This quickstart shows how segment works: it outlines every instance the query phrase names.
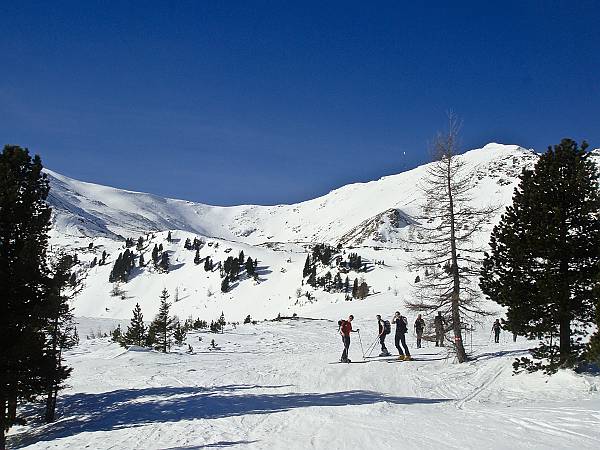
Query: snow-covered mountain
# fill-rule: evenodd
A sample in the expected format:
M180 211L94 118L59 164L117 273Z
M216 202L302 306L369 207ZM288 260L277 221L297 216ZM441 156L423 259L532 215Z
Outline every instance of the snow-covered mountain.
M404 242L418 213L422 198L419 187L427 168L425 164L412 170L373 181L346 185L319 198L295 204L270 206L247 205L222 207L166 198L78 181L47 170L51 185L49 201L54 209L52 243L78 253L80 277L83 281L83 289L75 299L75 314L95 317L128 318L136 301L151 315L157 310L160 291L165 287L179 298L173 308L181 316L203 316L210 319L224 311L231 319L240 319L250 314L259 318L294 312L308 312L322 309L323 305L343 301L343 295L316 291L310 299L304 295L311 290L302 284L302 269L309 243L323 242L357 250L370 267L368 272L345 274L351 278L363 277L375 292L394 292L400 296L407 294L410 281L416 276L407 269L412 249ZM464 153L461 157L473 171L475 178L474 203L504 205L509 203L518 177L524 167L531 166L537 158L537 153L514 145L489 144L484 147ZM149 266L134 269L133 277L121 288L127 293L121 296L110 296L112 286L107 280L117 254L124 251L124 238L136 239L145 236L145 247L136 253L149 262L153 245L163 244L171 259L172 271L161 274ZM193 262L195 252L182 248L186 239L201 238L205 243L200 252L201 259L210 256L216 263L240 252L259 260L259 280L241 279L227 294L220 291L219 271L207 272ZM107 265L91 267L92 258L99 258L103 251L108 252ZM173 242L166 241L167 230L172 230Z
M386 240L383 234L377 235L380 226L398 228L410 224L410 215L415 212L420 196L418 185L426 169L425 165L415 169L369 182L346 185L319 198L295 204L270 206L245 205L230 207L222 207L159 197L155 195L118 189L75 180L47 170L52 187L50 202L55 210L55 228L59 233L83 236L125 237L149 231L180 230L256 245L268 242L336 242L341 239L346 243L369 241L370 236L358 231L368 226L371 235L381 242ZM512 195L513 182L524 166L530 164L536 157L534 152L513 145L489 144L482 148L465 153L462 157L471 165L477 167L478 184L476 197L487 200L490 196L503 203Z

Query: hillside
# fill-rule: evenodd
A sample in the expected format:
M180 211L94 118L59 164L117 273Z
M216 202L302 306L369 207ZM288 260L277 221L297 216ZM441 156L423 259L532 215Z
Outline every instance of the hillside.
M160 291L165 288L178 299L173 308L180 317L197 316L214 319L222 312L232 320L241 320L249 314L260 319L273 317L279 314L319 314L324 305L344 301L344 295L315 290L302 284L302 268L310 245L319 242L341 245L339 256L344 257L351 251L358 252L368 266L367 271L343 273L352 282L354 278L364 279L375 296L392 292L399 304L409 293L409 283L419 274L407 270L413 249L404 242L415 222L421 200L420 185L426 166L370 182L343 186L322 197L293 205L219 207L165 198L77 181L48 170L52 189L49 201L54 208L52 244L78 254L80 261L78 269L83 291L74 299L75 313L80 316L126 319L137 301L147 315L156 313ZM510 201L518 174L537 159L536 154L517 146L489 144L482 148L470 151L461 156L475 174L474 203L505 205ZM162 245L170 258L172 267L169 273L160 273L149 264L133 270L129 282L121 284L122 295L110 296L114 286L108 282L110 271L119 253L125 251L124 238L136 239L144 237L143 249L135 252L149 262L153 245ZM185 240L195 238L203 240L199 255L202 260L208 256L216 263L241 252L258 260L257 280L242 277L226 294L220 291L221 278L217 269L207 272L193 263L195 252L183 248ZM104 250L108 255L105 265L91 267L91 260L100 258ZM173 241L167 242L168 229L172 231ZM488 229L479 238L486 243ZM323 266L321 275L330 270Z

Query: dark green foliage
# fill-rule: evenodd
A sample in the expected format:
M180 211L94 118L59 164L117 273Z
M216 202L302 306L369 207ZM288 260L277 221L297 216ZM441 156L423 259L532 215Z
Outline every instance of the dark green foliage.
M102 255L100 260L99 265L102 265L106 264L106 260L107 254L105 250L103 250Z
M204 266L204 270L208 272L208 271L212 271L213 267L213 265L212 261L208 255L205 259Z
M111 334L111 339L112 341L120 344L122 340L122 334L120 326L120 324L119 324L116 329L113 330Z
M249 324L252 323L252 320L250 315L246 315L248 316L245 318L243 323L245 324Z
M186 328L181 326L179 322L180 321L177 321L174 328L173 333L173 338L176 344L178 345L182 345L186 337L187 331L186 333Z
M191 238L186 238L186 240L184 244L184 248L188 250L192 250L193 249L191 240L189 239Z
M229 278L226 276L224 277L221 283L221 291L224 292L228 292L229 288Z
M421 280L419 275L418 274L415 278L414 283L419 283Z
M193 323L192 328L196 330L202 329L206 329L208 326L207 321L197 318Z
M134 242L133 238L126 238L125 244L126 248L129 248L134 246Z
M598 176L594 163L585 151L587 144L578 145L573 140L565 139L541 156L533 171L525 169L513 198L513 205L508 207L499 224L494 228L490 243L490 255L486 254L480 280L481 289L488 297L507 308L507 318L504 328L517 334L540 340L540 346L531 353L536 363L524 357L515 363L515 370L525 369L531 371L543 369L550 374L562 366L570 366L583 359L585 347L582 341L587 329L593 321L597 300L594 290L598 282L598 269L600 261L600 234Z
M171 231L169 231L167 236L167 240L170 244L172 241L172 236Z
M310 275L311 271L311 266L310 255L307 255L307 256L303 270L303 278L307 277Z
M195 265L199 265L201 261L200 254L199 256L199 251L197 248L196 251L194 258L194 263Z
M137 304L133 310L133 316L127 329L124 335L123 334L122 344L127 346L132 345L142 346L146 345L146 327L143 321L143 315L139 303L135 303Z
M143 254L140 254L139 261L139 267L143 267L145 263Z
M140 236L137 241L136 248L139 252L140 251L143 249L144 239L142 236Z
M28 151L17 146L5 146L0 156L0 300L3 308L0 317L0 342L2 346L0 353L0 447L5 445L5 432L15 423L17 401L29 401L46 392L48 386L47 379L46 327L51 323L51 319L56 313L56 303L49 298L49 288L52 284L46 258L51 211L46 202L49 189L47 177L42 172L42 164L39 156L31 157Z
M152 252L152 260L155 266L158 264L159 260L159 250L156 244L155 244L153 249Z
M229 256L225 261L223 265L223 269L224 271L225 277L229 277L230 281L234 281L238 279L240 268L240 261L236 258Z
M253 261L249 256L245 264L245 269L248 276L250 277L254 276L255 272L255 266Z
M124 253L120 253L109 275L109 282L127 282L131 271L135 266L135 256L133 252L128 249L126 249Z
M96 266L97 264L97 257L94 257L94 258L91 263L90 266L92 268Z
M202 246L202 241L199 239L195 237L194 238L192 246L195 251L199 250Z
M71 348L77 344L78 339L75 335L75 325L69 302L71 296L66 293L69 288L74 288L76 283L70 270L75 263L75 259L69 255L61 255L53 271L52 277L48 285L48 302L50 306L49 322L46 327L45 365L44 376L46 386L46 403L45 418L46 422L52 422L55 418L56 403L58 392L64 388L64 382L70 375L72 369L64 365L63 351Z
M172 341L173 334L176 324L175 319L169 315L171 305L168 301L169 295L167 290L163 289L160 297L161 301L158 313L151 324L148 333L151 346L158 350L166 353L170 348Z
M344 282L344 292L347 293L350 291L349 279L347 275Z
M353 284L352 293L352 297L354 298L358 298L359 292L359 283L357 278L356 277Z
M168 252L163 252L161 255L160 262L158 265L159 270L163 272L168 272L169 270L170 264Z
M243 264L245 260L245 256L243 250L240 250L238 258L239 264Z

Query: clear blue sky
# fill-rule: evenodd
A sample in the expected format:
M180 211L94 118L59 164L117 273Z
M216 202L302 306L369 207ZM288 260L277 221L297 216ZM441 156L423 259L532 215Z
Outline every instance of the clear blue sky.
M27 2L0 2L0 141L24 146L41 155L46 166L68 176L109 185L214 204L287 203L311 198L347 183L378 178L427 161L427 142L444 124L446 110L453 109L463 120L463 148L477 147L491 141L516 144L541 150L567 136L600 147L600 1L439 2L215 1Z

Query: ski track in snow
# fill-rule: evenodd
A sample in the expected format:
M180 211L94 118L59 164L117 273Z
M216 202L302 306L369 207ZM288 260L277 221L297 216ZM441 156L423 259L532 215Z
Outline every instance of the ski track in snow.
M526 342L489 344L485 330L474 335L474 360L464 364L454 364L444 348L430 346L415 350L412 335L409 340L416 361L403 362L388 358L373 359L363 364L327 364L340 358L341 344L335 324L329 322L288 320L229 328L224 334L190 333L187 340L194 348L194 354L185 353L186 345L166 355L151 351L124 351L107 339L85 340L66 357L75 369L69 387L60 397L58 422L38 428L17 427L11 430L9 442L12 448L43 449L184 449L201 448L295 449L398 448L443 448L597 448L600 444L600 397L590 388L595 379L564 371L551 378L540 374L512 376L511 361L526 348ZM362 360L358 336L354 333L350 353L354 361ZM366 331L371 324L366 318L354 321ZM213 337L222 351L207 350ZM362 331L363 342L374 337L372 332Z

